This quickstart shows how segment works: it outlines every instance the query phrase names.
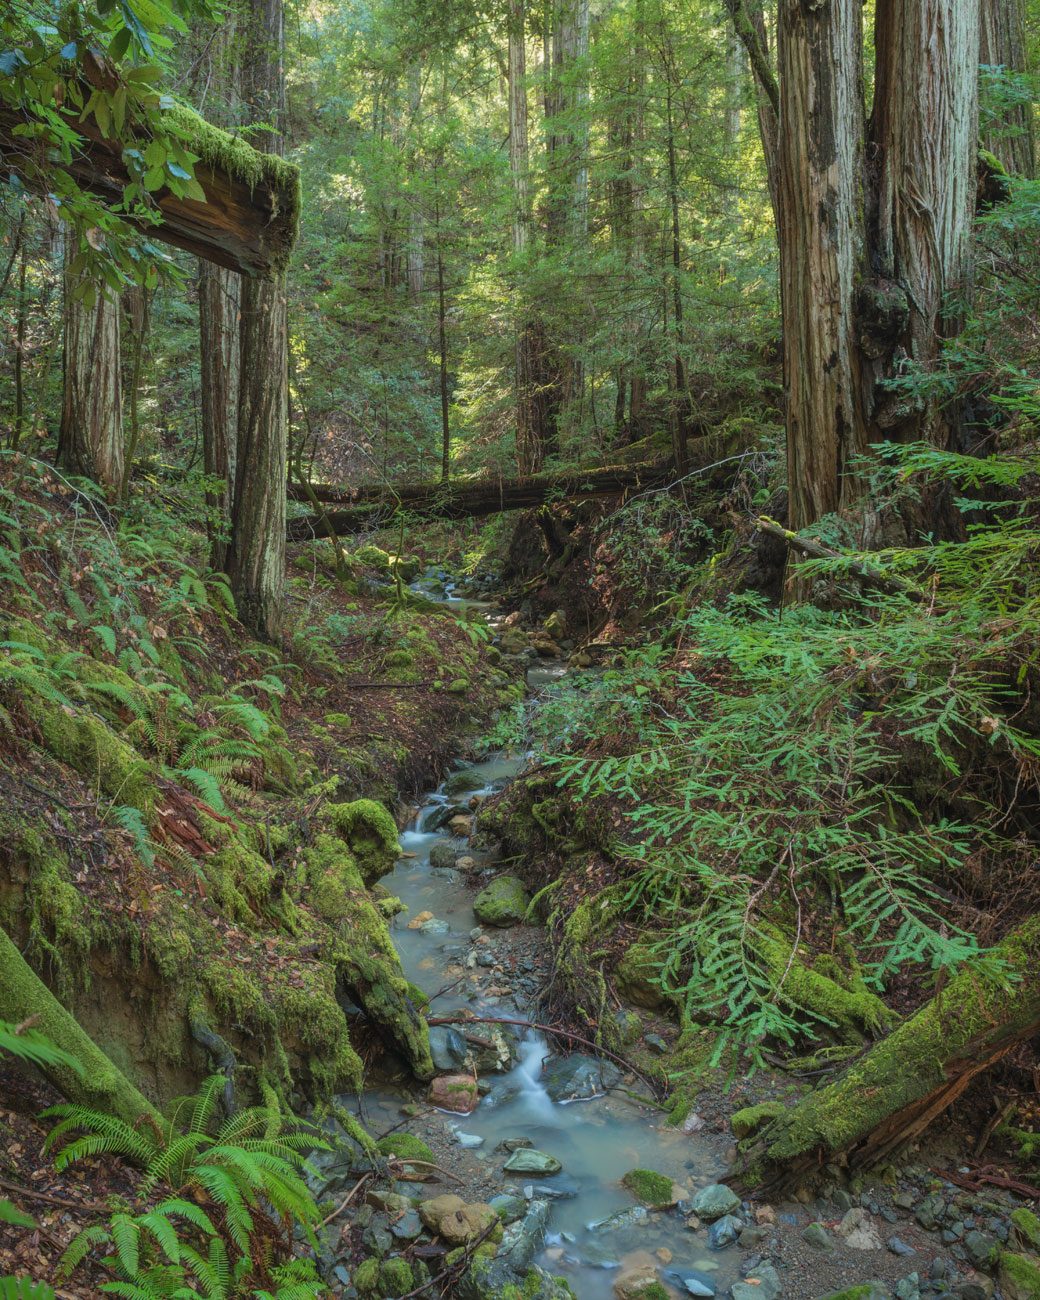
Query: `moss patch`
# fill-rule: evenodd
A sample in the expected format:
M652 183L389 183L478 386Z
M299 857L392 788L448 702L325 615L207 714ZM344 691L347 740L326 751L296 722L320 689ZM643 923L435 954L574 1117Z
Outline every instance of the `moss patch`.
M666 1207L674 1203L672 1179L654 1171L643 1169L633 1169L626 1173L621 1180L623 1186L637 1198L642 1204L652 1208Z
M395 1156L405 1161L415 1160L435 1163L433 1151L422 1140L407 1132L401 1132L389 1135L378 1142L377 1147L380 1153L386 1156Z

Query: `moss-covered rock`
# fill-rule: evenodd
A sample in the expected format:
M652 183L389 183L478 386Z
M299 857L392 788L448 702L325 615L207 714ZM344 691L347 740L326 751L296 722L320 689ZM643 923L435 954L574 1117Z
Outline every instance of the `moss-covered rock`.
M651 1209L666 1208L674 1204L676 1199L673 1193L673 1183L671 1178L651 1170L641 1169L633 1169L626 1173L621 1180L623 1186L644 1205Z
M638 1006L648 1009L658 1009L665 1005L667 1000L660 984L661 962L644 944L633 944L625 952L617 966L614 977L617 988L622 997Z
M366 887L392 871L400 850L397 828L389 812L374 800L362 799L351 802L333 805L329 809L329 816L336 830L349 846Z
M474 914L479 923L499 927L507 927L521 923L527 913L528 898L522 881L513 876L500 876L488 884L473 900Z
M1010 1251L1002 1251L999 1257L998 1266L998 1283L1005 1300L1040 1300L1040 1260Z
M385 1300L406 1295L412 1289L414 1282L411 1267L405 1259L395 1257L384 1261L380 1267L378 1280L379 1290Z
M1019 1207L1012 1211L1009 1217L1015 1243L1028 1250L1040 1253L1040 1218L1025 1207Z
M380 1262L377 1258L369 1258L362 1261L353 1272L352 1281L359 1295L368 1300L375 1300L379 1295L379 1284Z
M416 1160L431 1163L435 1163L433 1153L427 1144L412 1134L404 1132L389 1135L378 1142L377 1147L380 1153L386 1156L394 1156L404 1161Z

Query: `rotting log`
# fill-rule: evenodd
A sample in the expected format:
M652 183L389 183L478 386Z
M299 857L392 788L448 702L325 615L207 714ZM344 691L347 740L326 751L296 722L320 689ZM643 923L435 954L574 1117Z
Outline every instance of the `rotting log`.
M372 526L379 517L401 511L417 518L454 519L485 516L542 505L551 499L622 496L629 492L666 487L675 480L675 472L668 463L654 462L631 466L619 466L574 473L444 484L364 485L352 489L318 484L311 488L318 501L349 506L345 509L327 512L323 518L305 517L290 520L288 531L289 540L305 540L311 537L356 532ZM290 500L304 499L303 490L293 484L288 491Z
M246 143L212 126L190 110L179 106L167 111L172 128L183 135L187 147L200 156L192 169L205 194L206 202L179 197L164 188L153 194L160 221L142 227L150 237L182 249L221 266L265 279L285 269L296 237L300 207L299 170L284 160L259 153ZM122 156L126 141L104 138L92 117L74 124L83 141L82 149L64 167L78 184L114 207L119 204L131 178ZM31 118L7 108L0 108L0 157L8 169L21 173L20 163L35 146L32 137L14 135L15 128L31 122Z
M801 1185L826 1162L864 1168L882 1162L905 1143L914 1139L964 1092L974 1078L1000 1060L1011 1048L1040 1032L1040 914L1010 934L991 954L991 970L963 970L906 1022L853 1063L836 1081L818 1089L783 1113L743 1147L738 1165L726 1181L743 1192L755 1190L770 1196Z
M137 1089L100 1049L31 968L7 933L0 927L0 1019L20 1023L31 1019L33 1027L82 1064L82 1073L65 1064L41 1065L40 1070L70 1102L104 1111L132 1125L145 1114L157 1119L157 1112Z

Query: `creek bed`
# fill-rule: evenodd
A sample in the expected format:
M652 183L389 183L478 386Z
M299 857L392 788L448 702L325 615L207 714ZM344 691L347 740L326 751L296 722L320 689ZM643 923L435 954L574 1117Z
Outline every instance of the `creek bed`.
M419 1136L449 1144L451 1170L481 1191L469 1199L486 1199L487 1189L551 1201L552 1211L545 1242L536 1262L568 1280L579 1300L609 1300L620 1270L654 1264L665 1270L695 1270L722 1295L738 1277L739 1250L734 1246L715 1249L709 1245L707 1227L692 1232L679 1208L644 1214L618 1180L632 1168L646 1168L667 1175L690 1196L725 1173L732 1144L726 1138L687 1134L661 1125L661 1113L625 1093L634 1083L609 1064L583 1055L560 1057L534 1029L521 1031L516 1064L509 1072L482 1076L483 1097L475 1112L464 1117L435 1111L410 1126ZM536 1018L527 996L515 988L515 976L502 977L510 992L486 996L469 977L481 953L509 943L492 929L476 937L471 892L458 871L430 865L431 851L443 844L481 864L487 858L444 829L427 830L444 816L446 805L484 798L501 789L519 772L524 759L498 755L457 771L425 798L400 839L405 855L382 882L409 907L392 930L405 975L430 996L457 981L437 998L432 1015L447 1016L466 1007L472 1014L521 1019ZM371 1132L399 1125L402 1104L414 1099L408 1086L386 1086L365 1092L362 1115ZM550 1177L502 1171L509 1154L503 1143L523 1139L562 1162L562 1171ZM529 672L529 685L537 689L562 675L559 666L538 664ZM438 924L409 930L408 920L429 911ZM676 1295L688 1293L675 1279L660 1276Z

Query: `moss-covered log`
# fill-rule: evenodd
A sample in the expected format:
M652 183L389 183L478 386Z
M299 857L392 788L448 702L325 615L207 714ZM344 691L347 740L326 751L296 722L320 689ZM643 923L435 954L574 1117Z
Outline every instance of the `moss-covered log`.
M0 928L0 1018L19 1023L31 1018L36 1029L81 1063L82 1074L66 1065L48 1065L41 1068L50 1081L72 1102L104 1111L132 1124L146 1114L159 1118L152 1107L138 1090L96 1045L29 966L5 931Z
M286 267L296 237L300 206L299 169L276 156L262 154L243 141L217 129L189 109L177 106L166 111L171 125L199 157L193 173L205 193L206 202L182 198L163 188L152 195L163 220L147 229L148 235L229 269L264 278L279 274ZM103 137L92 118L75 122L83 142L66 167L78 184L114 206L120 204L131 178L123 159L124 141ZM31 138L14 133L30 120L9 108L0 108L0 156L10 169L26 175L31 184L34 172L23 172L32 147Z
M744 1147L740 1163L727 1181L743 1189L762 1189L767 1195L801 1183L824 1163L837 1161L860 1167L876 1164L917 1135L962 1094L976 1076L994 1064L1014 1046L1040 1032L1040 916L1034 916L1006 939L994 952L1001 966L999 975L966 969L919 1011L847 1069L838 1080L814 1092L781 1115Z

